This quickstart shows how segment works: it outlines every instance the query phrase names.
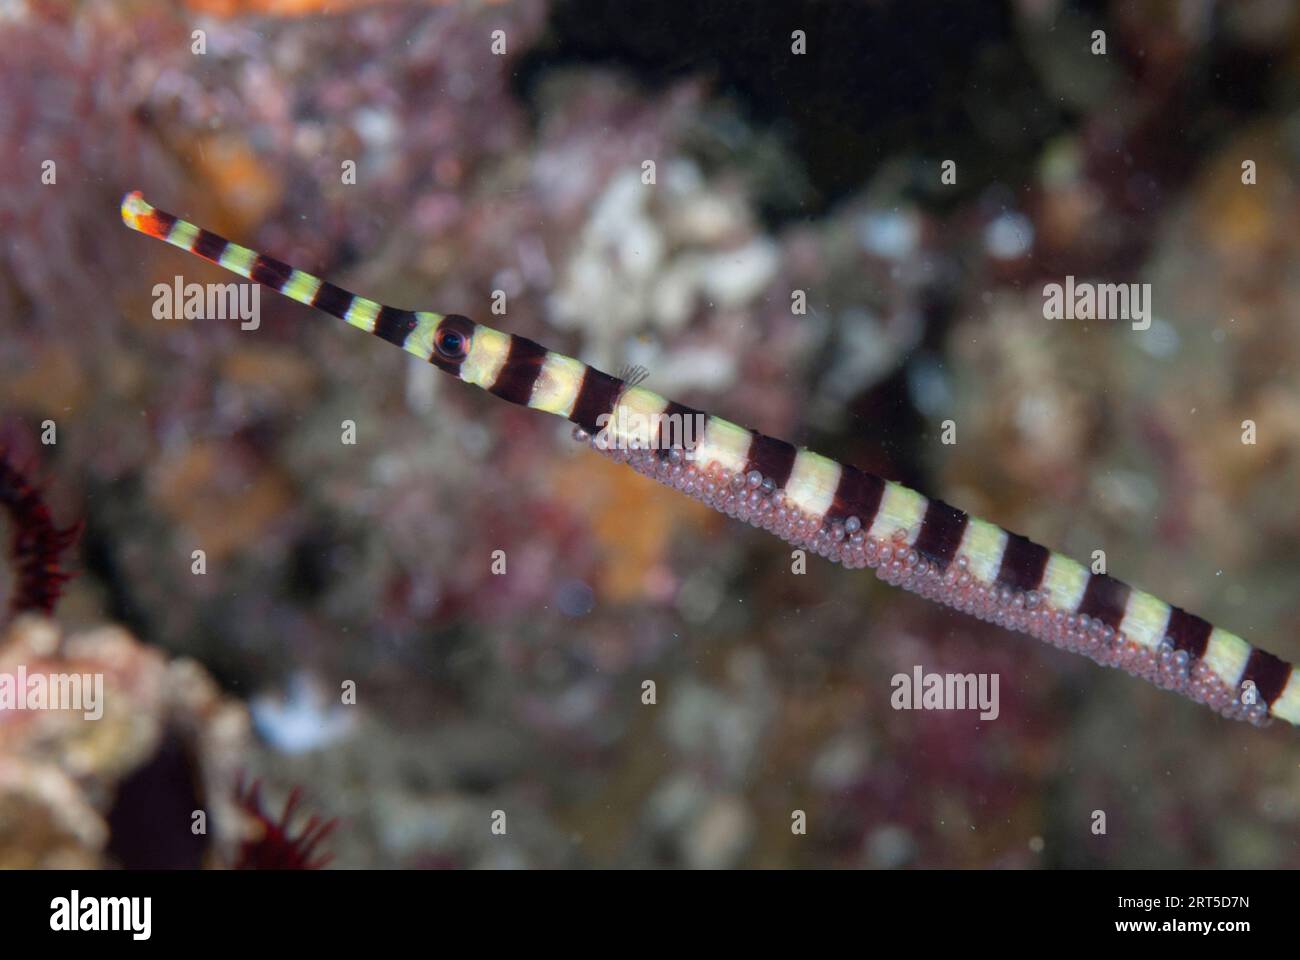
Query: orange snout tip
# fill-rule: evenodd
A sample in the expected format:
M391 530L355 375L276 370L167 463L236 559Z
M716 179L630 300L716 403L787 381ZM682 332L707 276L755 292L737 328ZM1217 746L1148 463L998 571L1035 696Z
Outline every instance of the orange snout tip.
M137 190L127 193L122 200L120 210L121 216L125 224L135 230L141 230L141 220L153 212L153 208L144 199L141 191Z

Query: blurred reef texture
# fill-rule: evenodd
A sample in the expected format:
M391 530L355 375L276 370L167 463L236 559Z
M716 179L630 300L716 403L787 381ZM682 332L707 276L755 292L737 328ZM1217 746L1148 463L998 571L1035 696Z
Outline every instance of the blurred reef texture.
M242 837L236 776L260 777L276 811L297 784L311 809L341 822L324 844L340 867L735 866L798 867L1300 867L1300 741L1290 729L1248 729L1138 681L812 559L806 576L791 576L788 547L589 453L553 420L499 403L329 319L267 294L257 332L232 323L153 319L154 283L227 280L223 272L122 228L118 198L135 187L163 208L383 302L475 316L611 370L642 364L655 391L887 475L1081 558L1103 544L1113 573L1293 659L1300 659L1300 72L1300 8L1282 0L1072 4L1034 0L925 13L903 3L662 5L571 2L364 3L317 0L8 0L0 20L0 404L11 446L28 450L59 523L85 522L57 620L19 619L0 646L0 665L54 656L103 664L116 707L92 732L58 719L0 717L0 866L230 864ZM1154 324L1141 336L1122 323L1043 320L1043 287L1068 275L1153 284ZM892 711L889 677L913 668L1001 674L1000 718ZM210 848L188 847L194 806L211 811ZM791 59L790 30L808 31L810 54ZM1088 53L1092 29L1107 30L1107 56ZM1258 423L1258 445L1240 444L1244 419ZM957 161L957 185L939 183L943 160ZM791 811L807 811L808 835L791 833ZM955 447L938 440L945 419L959 424ZM491 574L492 551L506 551L508 575ZM791 314L793 290L807 291L807 315ZM1257 163L1258 184L1242 187L1243 160ZM1096 809L1108 812L1107 836L1089 830ZM489 831L495 809L509 816L504 837ZM58 443L36 441L48 419Z

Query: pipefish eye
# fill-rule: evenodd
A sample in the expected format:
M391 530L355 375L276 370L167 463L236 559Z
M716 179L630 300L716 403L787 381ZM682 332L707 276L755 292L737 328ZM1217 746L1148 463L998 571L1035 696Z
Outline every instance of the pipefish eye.
M441 352L445 355L459 356L463 354L463 341L460 333L453 330L448 330L441 333L438 345Z
M468 318L458 315L447 315L442 319L435 336L435 349L442 358L455 361L464 359L468 354L472 338L474 325Z

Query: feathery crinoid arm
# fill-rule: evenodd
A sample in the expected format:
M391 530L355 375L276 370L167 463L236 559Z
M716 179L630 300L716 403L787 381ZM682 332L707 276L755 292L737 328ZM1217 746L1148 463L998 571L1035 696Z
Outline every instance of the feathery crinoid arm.
M1262 723L1274 716L1300 725L1300 680L1290 664L1229 632L1105 574L1093 574L1073 560L916 491L666 399L522 337L505 334L460 316L397 309L366 299L153 208L136 191L122 200L122 217L129 227L163 240L342 319L508 401L565 417L577 425L575 433L599 452L730 515L850 568L871 567L879 578L936 601L1129 672L1206 704L1228 717Z

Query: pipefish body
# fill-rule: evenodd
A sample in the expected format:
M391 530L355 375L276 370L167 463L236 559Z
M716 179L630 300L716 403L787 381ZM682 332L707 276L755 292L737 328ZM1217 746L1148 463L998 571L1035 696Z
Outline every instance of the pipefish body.
M871 567L881 579L962 611L1129 672L1202 703L1228 717L1263 725L1273 716L1300 725L1300 680L1290 664L1208 621L1004 529L902 485L666 399L640 385L610 375L521 336L506 334L458 315L400 309L372 301L152 207L138 191L124 197L120 211L125 224L347 322L509 402L567 418L596 450L723 513L774 533L785 541L851 568Z

